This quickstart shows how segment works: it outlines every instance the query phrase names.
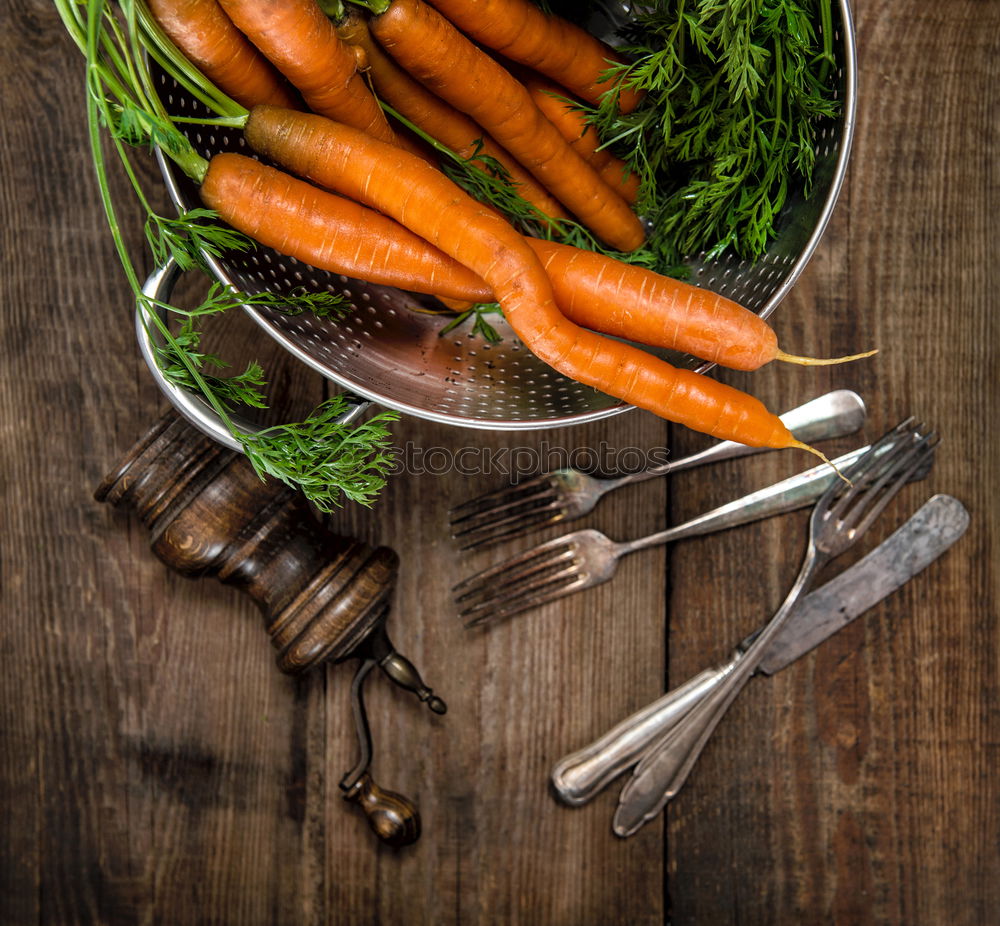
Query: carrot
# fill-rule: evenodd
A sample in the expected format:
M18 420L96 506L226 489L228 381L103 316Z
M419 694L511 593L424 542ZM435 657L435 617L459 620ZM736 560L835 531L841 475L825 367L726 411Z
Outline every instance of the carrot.
M620 251L632 251L644 241L644 227L626 204L568 144L535 106L526 89L501 66L453 28L440 14L418 0L394 0L386 11L372 18L370 28L378 40L406 70L453 106L472 118L536 177L540 183L601 240Z
M639 93L600 79L612 65L623 63L623 59L609 46L567 20L543 12L529 0L429 0L433 6L471 37L511 59L542 73L589 102L596 103L610 90L619 94L618 107L623 114L635 109L641 97Z
M628 168L626 163L601 146L601 141L594 127L589 124L584 114L564 99L565 95L556 85L524 72L517 75L531 95L532 99L545 116L553 123L573 150L594 167L598 174L630 204L634 205L637 200L640 181L638 176Z
M460 314L472 308L476 304L467 301L452 299L448 297L438 297L439 301L452 313L456 314Z
M507 319L522 342L542 360L564 375L625 401L708 434L757 446L809 448L795 439L779 419L754 398L710 378L674 368L642 350L577 327L559 312L549 279L530 246L508 224L475 201L423 160L353 129L312 115L263 106L252 109L243 133L253 149L320 186L332 186L391 217L481 277L499 301Z
M519 195L549 217L566 218L566 211L534 179L522 166L485 133L474 121L433 94L398 65L374 40L363 18L357 12L350 12L337 26L338 33L345 42L363 52L368 66L368 76L380 98L415 125L462 157L470 159L477 151L476 143L480 142L479 153L498 161L507 172Z
M494 293L476 274L387 216L318 188L239 154L219 154L213 159L201 191L203 201L231 225L261 243L319 268L440 298L455 309L494 300ZM559 310L579 326L648 345L675 349L729 368L752 371L775 359L807 364L839 363L869 354L826 360L797 357L778 349L776 334L764 319L719 294L602 255L545 240L525 239L548 274Z
M399 143L377 102L357 72L357 64L354 54L339 38L333 25L314 0L220 0L221 5L234 23L267 58L299 91L311 110L353 126L386 142Z
M713 292L603 255L548 241L528 239L550 277L560 309L576 323L593 330L652 346L678 350L734 370L753 371L774 360L806 365L831 365L868 357L876 350L837 358L812 358L789 354L778 347L776 333L764 319L734 301Z
M493 292L477 275L388 217L238 154L216 155L202 188L202 200L228 223L266 246L322 269L437 297L457 310L467 308L469 303L494 301ZM755 370L775 359L810 364L842 362L856 357L816 360L787 354L778 347L776 333L765 320L724 296L595 253L552 242L528 238L527 242L548 274L559 310L579 326L641 343L678 350L734 370Z
M220 153L210 160L199 190L202 201L230 225L264 245L316 267L379 284L461 300L469 289L489 290L469 270L441 255L428 258L428 244L392 220L352 201L320 189L254 159L235 153Z
M202 188L202 200L228 223L263 244L322 269L437 297L459 312L472 303L493 302L493 292L476 274L388 217L245 157L229 153L215 157L228 167L225 175L215 166ZM544 240L525 239L548 273L559 310L570 320L586 328L644 344L677 350L729 368L752 371L775 359L807 364L841 362L855 357L824 361L790 355L778 348L776 335L766 321L733 301L709 291L595 253Z
M178 48L208 79L241 105L249 107L262 102L290 108L300 108L301 103L281 75L257 50L233 24L216 0L148 0L149 10L162 29Z
M247 158L225 153L212 160L228 167L225 174L215 165L202 188L202 199L227 222L263 244L322 269L438 297L457 309L495 300L491 289L473 272L406 229L395 220ZM765 320L722 295L594 253L543 240L525 239L548 273L559 310L577 325L648 345L678 350L729 368L752 371L774 360L811 364L839 363L869 354L826 360L796 357L778 349L776 334Z

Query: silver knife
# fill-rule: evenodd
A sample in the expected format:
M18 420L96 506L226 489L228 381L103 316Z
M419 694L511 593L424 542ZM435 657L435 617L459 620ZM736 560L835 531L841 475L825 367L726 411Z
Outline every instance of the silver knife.
M786 626L768 649L757 672L770 676L805 654L893 592L935 560L962 536L969 524L969 514L959 500L947 495L933 495L905 524L871 552L823 586L804 597ZM557 762L550 776L558 799L574 807L585 804L618 775L640 760L648 745L657 740L733 669L757 634L752 634L738 646L728 664L708 669L620 723L597 741Z

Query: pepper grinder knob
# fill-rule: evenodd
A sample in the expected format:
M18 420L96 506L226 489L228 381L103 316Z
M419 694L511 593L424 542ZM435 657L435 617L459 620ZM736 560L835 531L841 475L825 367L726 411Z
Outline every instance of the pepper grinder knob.
M421 829L420 818L415 806L409 799L393 791L380 788L366 771L344 794L344 799L357 803L365 814L372 829L380 841L394 847L400 847L412 844L419 838Z
M385 623L381 621L364 643L364 650L377 664L387 677L403 689L413 692L421 702L425 703L432 712L443 716L447 711L447 705L440 697L436 696L431 688L425 685L417 669L409 659L396 651L388 636Z
M426 703L430 710L437 714L442 715L447 712L447 705L441 698L434 694L432 689L425 685L415 667L408 659L397 652L393 652L385 660L380 663L380 668L398 685L414 692L421 701Z

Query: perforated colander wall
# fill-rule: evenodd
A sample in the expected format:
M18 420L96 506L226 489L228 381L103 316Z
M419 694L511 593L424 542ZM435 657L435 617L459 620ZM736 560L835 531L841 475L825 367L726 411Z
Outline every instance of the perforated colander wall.
M613 414L625 408L620 402L555 373L523 347L501 318L494 324L504 340L494 345L468 333L441 334L450 319L417 311L435 301L319 270L263 246L249 252L228 254L212 263L220 279L249 294L265 290L285 294L299 287L345 294L354 308L343 321L322 320L309 315L287 316L277 311L252 308L247 310L267 333L308 364L344 388L404 412L458 425L495 428L528 428L573 423ZM727 296L765 316L773 310L806 263L829 214L845 168L853 101L853 34L846 0L834 7L839 88L845 111L844 119L821 127L812 195L806 200L800 189L791 191L777 225L777 235L763 258L753 263L728 255L707 262L702 255L690 261L693 282ZM239 131L195 128L189 137L206 158L224 150L250 153ZM198 206L197 190L161 159L168 186L180 209ZM165 102L179 111L194 115L200 106L161 76ZM694 367L694 360L674 355L670 361Z

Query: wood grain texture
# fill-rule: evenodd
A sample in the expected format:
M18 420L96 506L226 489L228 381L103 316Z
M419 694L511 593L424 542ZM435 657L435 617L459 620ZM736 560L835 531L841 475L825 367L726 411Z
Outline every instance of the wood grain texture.
M933 491L954 493L973 513L972 528L959 547L896 595L784 674L752 685L719 731L692 783L668 814L669 885L675 923L739 922L985 923L998 900L997 791L984 776L1000 730L996 694L998 636L995 571L997 426L991 413L997 396L996 239L987 225L998 201L996 132L1000 111L989 88L996 79L1000 8L995 4L860 3L856 5L860 71L859 110L851 170L834 222L805 278L778 312L778 328L816 353L878 345L883 351L874 363L812 373L774 369L753 380L758 393L781 405L792 399L804 380L855 387L870 401L872 438L911 412L940 429L944 442L929 484L909 488L881 536ZM670 678L676 682L698 669L708 651L721 655L720 640L736 641L779 603L797 568L806 529L804 513L683 546L672 557ZM692 476L673 482L673 517L785 472L788 462L768 457L737 468L721 490ZM725 567L711 605L703 592L707 561ZM785 551L785 556L755 564L745 557L745 549Z
M933 490L956 494L974 515L968 537L925 574L788 671L747 687L668 814L625 842L610 834L616 787L582 810L560 807L547 791L551 763L723 654L777 605L800 564L804 513L629 557L612 583L480 633L462 629L448 597L452 581L512 550L461 557L445 535L447 507L503 480L412 472L395 479L374 510L343 509L332 528L398 550L402 563L389 633L450 707L442 718L376 677L367 684L378 783L416 799L424 824L420 842L399 852L378 845L336 784L357 756L348 707L351 667L330 665L299 681L281 675L255 609L232 589L175 577L150 554L145 529L90 497L102 476L163 409L132 340L130 303L101 214L85 149L81 64L47 0L12 0L0 42L4 127L0 148L0 356L0 850L0 922L7 924L559 924L818 923L992 924L1000 902L1000 812L995 772L1000 753L998 583L997 256L1000 3L857 0L861 102L848 185L816 256L775 319L786 349L823 355L881 346L876 360L836 369L777 368L725 378L783 409L835 385L858 389L870 403L869 438L913 412L940 428L945 439L931 480L907 491L880 537ZM808 465L791 451L734 462L621 491L584 521L622 539L650 532ZM396 432L417 447L667 447L677 457L703 443L636 412L591 427L519 436L461 431L408 418ZM234 316L217 334L234 356L259 356L272 375L276 417L298 416L328 392L323 381L263 342L251 324ZM140 229L125 210L130 244L139 248Z

